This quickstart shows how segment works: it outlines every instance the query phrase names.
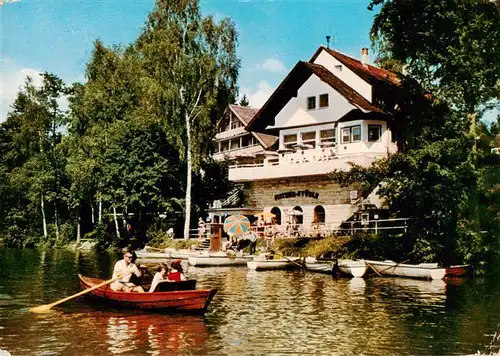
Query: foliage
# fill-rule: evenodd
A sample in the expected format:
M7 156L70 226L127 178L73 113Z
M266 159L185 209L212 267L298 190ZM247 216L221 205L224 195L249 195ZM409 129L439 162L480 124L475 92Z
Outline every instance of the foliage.
M245 93L242 98L240 100L238 105L244 107L248 107L250 103L249 102L248 98L247 97Z
M96 41L86 69L86 82L67 86L55 75L44 73L40 87L30 77L16 100L6 122L0 124L0 224L7 245L32 246L39 244L59 246L80 236L97 238L102 246L127 245L133 240L143 245L148 238L148 229L166 221L177 230L182 222L187 202L187 192L193 189L192 209L201 215L213 199L224 197L230 187L227 181L227 168L209 159L214 130L212 125L229 102L234 102L239 64L235 54L236 32L231 21L225 19L216 24L211 17L201 18L197 1L158 1L137 41L131 45L106 47L100 39ZM62 111L58 103L62 97L68 97L70 105L69 113ZM184 181L187 170L191 179L188 184ZM186 115L191 119L186 128Z
M493 237L498 228L492 225L492 211L498 211L498 202L488 197L496 183L485 177L497 176L498 165L492 165L483 160L490 152L475 141L479 131L485 128L476 124L481 112L496 103L500 93L499 30L498 3L478 0L454 1L393 1L372 0L369 7L381 5L380 12L376 15L371 32L372 39L378 51L381 62L392 62L392 68L406 72L397 91L397 107L393 112L393 128L403 134L399 153L368 168L354 167L350 173L334 172L331 177L342 185L363 180L366 195L380 182L379 194L388 201L392 215L412 217L405 241L412 248L406 252L414 260L433 260L446 263L473 262L492 260L499 243Z

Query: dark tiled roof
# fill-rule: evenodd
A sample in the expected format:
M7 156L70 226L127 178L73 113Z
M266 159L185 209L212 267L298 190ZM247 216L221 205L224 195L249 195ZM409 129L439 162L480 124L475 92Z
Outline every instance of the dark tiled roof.
M304 62L303 62L306 66L310 68L314 74L315 74L324 82L328 84L345 98L352 104L363 110L375 112L383 112L379 108L370 103L370 102L349 86L324 67L322 65Z
M259 109L255 108L248 107L244 107L237 105L232 104L228 106L230 107L230 109L242 120L245 125L248 124Z
M246 128L250 131L266 132L266 127L274 124L275 117L288 102L291 98L295 96L300 87L314 74L320 79L332 87L348 100L354 106L365 111L382 113L382 110L372 104L357 92L321 65L307 62L299 61L292 70L273 93L261 109L257 112Z
M232 104L228 106L232 112L244 123L245 127L247 127L248 123L252 120L254 116L258 111L259 109L248 107L244 107L237 105ZM255 132L251 132L261 143L265 149L271 147L279 138L276 136L260 133Z
M368 64L364 64L359 60L332 49L321 46L316 52L310 60L311 64L323 50L324 50L342 63L360 77L367 82L374 85L381 83L386 83L399 86L400 85L400 81L396 74L389 71Z

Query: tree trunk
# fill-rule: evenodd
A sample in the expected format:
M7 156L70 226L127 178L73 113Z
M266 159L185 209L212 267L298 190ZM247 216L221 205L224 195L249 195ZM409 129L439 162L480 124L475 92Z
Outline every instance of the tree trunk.
M120 238L119 226L117 217L116 208L114 204L113 207L113 214L115 225L117 237L119 240Z
M91 216L92 214L91 219L92 225L96 224L95 223L95 212L94 207L92 201L91 203Z
M79 215L77 222L77 237L76 242L78 246L80 244L81 236L81 219Z
M99 197L99 201L98 218L98 223L101 224L102 222L102 199L103 198Z
M45 213L44 208L44 202L43 193L41 196L41 209L43 222L43 226L44 236L46 240L48 234L47 231L47 226Z
M54 216L55 226L56 242L59 242L59 236L58 219L58 212L56 203L54 203Z
M187 163L186 190L185 199L185 216L184 235L184 239L189 239L190 222L191 204L191 195L192 175L191 146L190 123L190 118L187 113L185 117L186 121L187 141L186 159Z

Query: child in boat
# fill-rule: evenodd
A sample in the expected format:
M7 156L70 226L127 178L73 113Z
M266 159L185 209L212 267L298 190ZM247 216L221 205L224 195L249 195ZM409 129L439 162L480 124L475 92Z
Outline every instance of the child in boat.
M175 260L177 261L172 262L171 267L172 268L169 274L168 275L168 280L171 281L185 281L186 277L184 276L183 271L180 260Z
M151 286L149 290L149 292L153 292L161 281L166 280L166 276L168 271L168 266L164 263L162 263L158 268L157 272L154 277Z

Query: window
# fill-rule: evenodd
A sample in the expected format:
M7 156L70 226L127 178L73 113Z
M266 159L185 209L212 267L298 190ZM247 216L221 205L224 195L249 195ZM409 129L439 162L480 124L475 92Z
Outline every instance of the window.
M303 224L303 211L301 207L299 206L295 206L297 207L294 207L291 213L292 220L292 224Z
M342 71L342 65L336 65L334 66L336 70L341 71Z
M361 140L361 127L362 126L358 125L356 126L346 127L342 129L342 143L348 143L357 142Z
M283 138L284 147L287 148L293 148L291 147L297 144L297 134L292 134L290 135L284 135Z
M374 142L379 141L381 137L381 133L382 129L381 125L368 125L368 141L370 142Z
M240 141L238 137L237 139L235 139L231 140L230 148L231 150L240 148Z
M361 126L354 126L352 127L351 128L351 141L353 142L360 141L361 139Z
M316 107L316 97L314 96L307 98L307 109L310 110L314 110Z
M246 136L242 136L241 139L242 140L241 147L247 147L252 146L252 136L250 135L244 135Z
M281 210L277 207L273 207L270 212L275 215L274 219L276 224L279 225L281 225Z
M221 152L228 151L229 149L229 141L225 141L221 142Z
M238 119L234 118L231 122L231 129L235 129L241 127L242 125L242 124Z
M321 94L319 97L319 106L320 108L324 108L329 106L329 98L328 94Z
M335 129L328 129L326 130L321 130L320 133L320 142L323 143L335 143L336 141L335 133Z
M320 206L316 206L314 209L314 218L313 222L316 223L325 223L325 211L324 207Z
M308 132L302 133L302 143L304 144L311 145L314 149L316 146L316 132L314 131L310 132Z

